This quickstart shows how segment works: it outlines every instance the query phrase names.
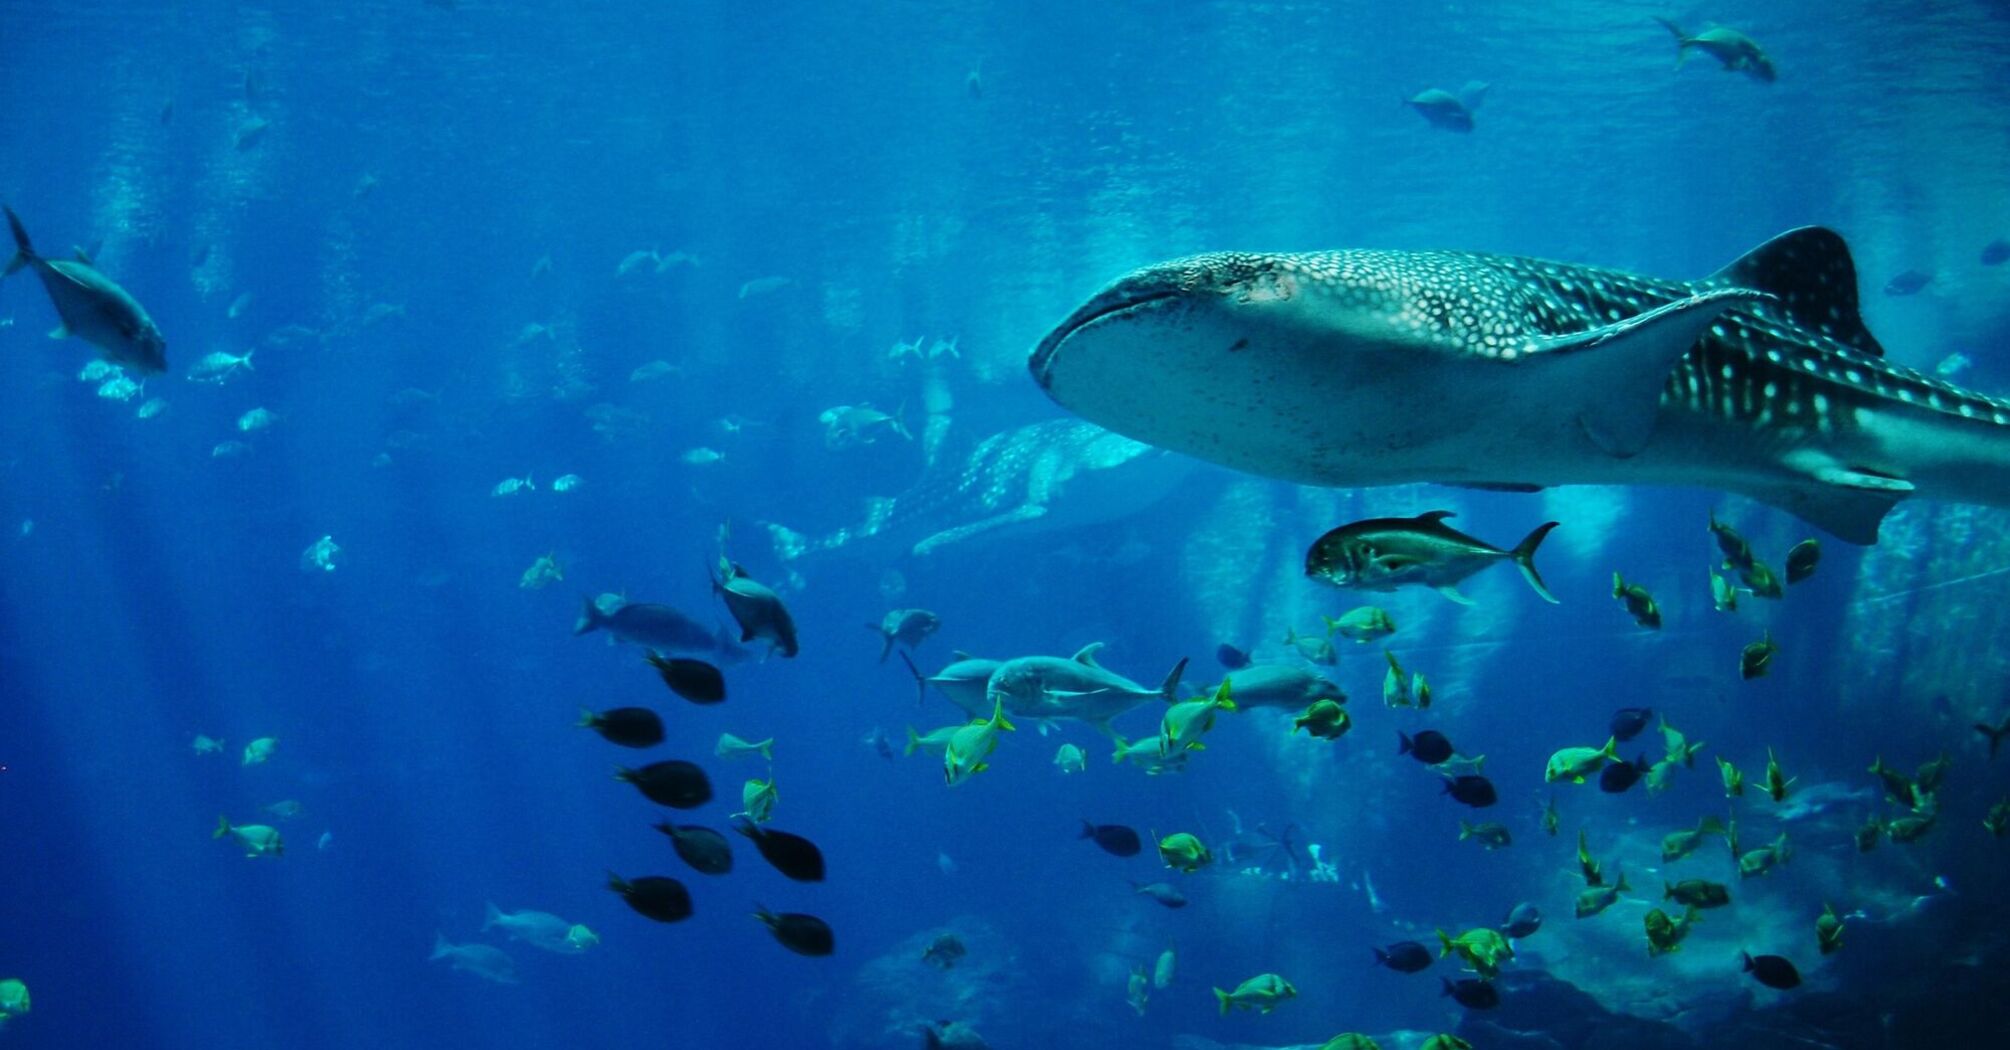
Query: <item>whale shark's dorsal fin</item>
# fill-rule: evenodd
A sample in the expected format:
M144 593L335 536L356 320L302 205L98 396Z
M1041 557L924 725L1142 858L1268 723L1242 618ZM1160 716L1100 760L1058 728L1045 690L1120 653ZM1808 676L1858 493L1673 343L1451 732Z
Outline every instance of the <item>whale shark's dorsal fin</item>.
M1085 646L1072 656L1071 660L1089 667L1101 669L1100 665L1095 658L1095 653L1105 646L1103 642L1094 642Z
M1587 331L1537 341L1524 358L1528 366L1549 370L1551 390L1580 392L1584 400L1573 408L1588 440L1607 455L1625 459L1641 452L1652 436L1664 383L1676 364L1726 309L1771 300L1767 294L1741 288L1719 288L1663 305L1628 318Z
M1711 276L1708 283L1716 287L1740 287L1768 293L1778 298L1780 308L1796 325L1826 335L1862 353L1882 358L1885 351L1861 320L1856 269L1843 237L1825 227L1811 226L1788 231L1761 244Z

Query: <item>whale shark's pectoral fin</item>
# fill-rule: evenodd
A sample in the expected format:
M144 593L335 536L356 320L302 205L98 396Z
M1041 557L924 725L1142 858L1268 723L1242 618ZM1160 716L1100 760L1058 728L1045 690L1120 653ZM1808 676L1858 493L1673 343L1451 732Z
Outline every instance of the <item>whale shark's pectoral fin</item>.
M1868 545L1876 544L1882 519L1900 501L1915 490L1910 481L1862 468L1842 465L1824 457L1801 459L1789 456L1787 465L1805 473L1808 481L1755 490L1753 497L1795 515L1849 543Z
M940 547L959 542L994 529L1036 520L1047 513L1047 508L1037 504L1026 504L1007 512L936 533L916 543L911 552L917 556L925 556Z
M1462 594L1454 585L1443 585L1434 588L1437 592L1449 600L1459 605L1470 606L1474 604L1473 600Z
M1652 437L1663 387L1675 366L1726 308L1769 300L1767 293L1726 287L1672 302L1599 328L1543 340L1529 350L1525 366L1542 370L1546 387L1562 396L1590 397L1576 406L1576 416L1590 442L1608 455L1624 459L1640 452Z

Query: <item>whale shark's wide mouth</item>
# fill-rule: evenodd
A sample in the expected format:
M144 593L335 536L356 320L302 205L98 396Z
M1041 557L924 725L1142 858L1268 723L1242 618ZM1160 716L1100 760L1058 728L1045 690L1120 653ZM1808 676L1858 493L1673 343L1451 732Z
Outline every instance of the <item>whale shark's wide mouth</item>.
M1127 280L1097 295L1076 310L1041 341L1030 356L1029 367L1035 379L1043 388L1047 388L1058 351L1068 338L1096 323L1109 321L1182 296L1183 291L1157 282L1142 286Z

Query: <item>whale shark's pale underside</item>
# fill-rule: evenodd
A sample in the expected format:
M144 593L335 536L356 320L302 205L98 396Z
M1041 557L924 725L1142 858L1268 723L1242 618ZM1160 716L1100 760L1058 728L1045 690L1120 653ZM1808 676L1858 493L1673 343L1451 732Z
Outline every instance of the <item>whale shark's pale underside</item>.
M1730 490L1779 506L1851 542L1874 543L1882 516L1906 496L2010 507L2010 405L1889 362L1859 316L1855 268L1839 234L1812 226L1780 235L1702 281L1664 280L1586 266L1466 252L1337 251L1299 254L1207 254L1148 267L1122 278L1079 308L1033 350L1030 371L1055 401L1088 420L1139 440L1265 476L1316 485L1359 486L1420 482L1517 489L1577 483L1694 485Z

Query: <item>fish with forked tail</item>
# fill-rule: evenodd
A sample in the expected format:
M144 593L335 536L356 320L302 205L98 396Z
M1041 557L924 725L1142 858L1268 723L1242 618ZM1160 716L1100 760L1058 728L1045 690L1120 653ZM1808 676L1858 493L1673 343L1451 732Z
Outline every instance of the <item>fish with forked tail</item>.
M1539 596L1553 604L1557 601L1537 573L1532 559L1537 548L1558 522L1540 524L1512 550L1503 550L1444 525L1444 520L1454 516L1450 511L1433 510L1413 518L1366 519L1333 529L1314 542L1305 559L1305 575L1337 587L1388 592L1408 583L1427 586L1459 604L1472 604L1455 585L1490 565L1503 560L1512 561Z
M57 339L73 335L97 347L106 359L144 375L166 371L165 339L142 305L127 291L97 269L91 259L80 249L75 260L50 259L37 254L20 219L9 207L4 210L17 250L5 267L6 276L31 266L41 281L62 323L50 334Z

